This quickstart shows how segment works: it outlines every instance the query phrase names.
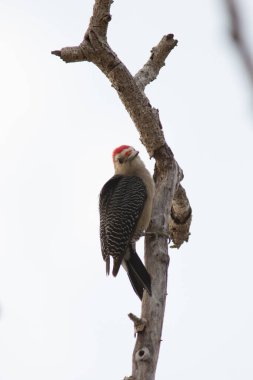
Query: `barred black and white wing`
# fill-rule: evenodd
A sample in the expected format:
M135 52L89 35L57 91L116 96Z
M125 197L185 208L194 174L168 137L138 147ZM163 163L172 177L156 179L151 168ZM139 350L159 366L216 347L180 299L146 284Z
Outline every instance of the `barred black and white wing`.
M103 258L106 262L106 273L109 274L110 270L110 256L114 258L113 275L116 276L119 270L122 261L132 240L135 230L137 224L144 207L147 196L146 188L143 182L139 177L133 176L129 176L115 175L105 184L101 191L99 203L100 219L100 239Z

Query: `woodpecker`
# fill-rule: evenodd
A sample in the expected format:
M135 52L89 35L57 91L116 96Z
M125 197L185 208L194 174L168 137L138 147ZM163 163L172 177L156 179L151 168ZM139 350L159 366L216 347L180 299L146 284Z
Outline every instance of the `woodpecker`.
M112 155L115 172L114 176L106 182L101 191L99 199L100 223L100 237L102 254L103 258L106 263L106 274L109 275L110 271L110 255L113 259L113 268L112 273L116 278L121 264L127 273L133 288L140 299L142 299L144 288L151 295L151 279L149 274L135 250L135 243L147 228L149 224L151 216L154 192L154 182L149 172L140 158L137 151L132 147L127 145L122 145L114 150Z

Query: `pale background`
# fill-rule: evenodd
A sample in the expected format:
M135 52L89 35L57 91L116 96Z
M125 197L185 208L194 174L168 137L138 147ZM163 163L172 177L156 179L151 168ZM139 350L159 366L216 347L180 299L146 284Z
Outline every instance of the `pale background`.
M133 144L152 171L154 162L149 159L132 122L106 78L91 63L65 64L49 51L80 43L92 13L93 0L62 1L0 0L0 91L1 95L0 134L0 380L76 380L121 379L131 373L131 354L134 344L133 327L127 316L129 312L140 314L140 303L122 269L117 279L105 277L105 266L100 254L98 211L98 194L104 182L113 174L111 151L120 144ZM252 198L253 127L252 92L239 58L228 37L228 20L221 0L166 1L134 0L115 0L111 10L112 16L108 36L111 45L133 74L148 60L150 50L164 34L174 33L179 43L169 57L157 80L147 87L147 93L153 106L159 109L166 138L185 174L184 185L193 209L192 235L189 242L178 251L172 251L169 272L167 305L157 379L162 380L253 380L253 359ZM253 4L251 0L241 1L249 42L253 36ZM143 240L137 247L142 256Z

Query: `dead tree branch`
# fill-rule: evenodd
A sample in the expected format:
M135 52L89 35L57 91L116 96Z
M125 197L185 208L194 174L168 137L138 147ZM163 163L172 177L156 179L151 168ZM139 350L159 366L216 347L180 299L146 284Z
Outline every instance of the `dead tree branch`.
M158 75L161 68L165 65L165 61L168 55L177 44L177 40L175 40L173 34L169 34L164 36L163 37L157 46L152 48L151 52L151 56L147 63L143 67L134 77L136 82L140 89L144 90L147 85L154 80L155 80Z
M158 110L152 107L144 92L145 86L156 78L168 55L177 43L172 34L163 37L158 45L152 49L152 54L149 60L134 78L123 63L109 45L107 41L107 32L108 24L111 19L110 10L112 0L96 0L93 10L93 14L83 40L79 46L65 48L51 52L66 62L90 61L94 63L107 77L118 94L127 111L130 115L140 135L141 140L150 156L156 159L154 178L156 185L156 191L151 222L148 231L159 231L159 234L149 235L145 238L145 262L152 279L152 297L144 294L141 317L138 321L146 321L143 329L139 330L133 355L133 370L131 380L154 380L159 353L167 289L167 271L169 263L168 246L166 235L168 235L168 223L172 207L175 219L180 218L182 214L189 213L190 207L185 191L181 191L181 196L178 195L180 181L184 178L182 171L177 163L171 150L165 140ZM190 223L187 231L181 236L181 242L188 240ZM137 319L133 318L136 324Z

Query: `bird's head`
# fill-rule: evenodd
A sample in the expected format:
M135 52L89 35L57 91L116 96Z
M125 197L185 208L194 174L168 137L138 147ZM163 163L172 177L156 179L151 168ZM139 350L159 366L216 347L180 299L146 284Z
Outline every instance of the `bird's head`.
M138 156L139 152L134 149L133 147L127 145L123 145L113 150L112 154L115 171L115 174L131 175L134 171L135 167L141 164L142 162Z

